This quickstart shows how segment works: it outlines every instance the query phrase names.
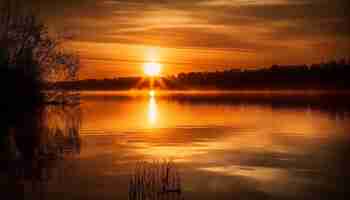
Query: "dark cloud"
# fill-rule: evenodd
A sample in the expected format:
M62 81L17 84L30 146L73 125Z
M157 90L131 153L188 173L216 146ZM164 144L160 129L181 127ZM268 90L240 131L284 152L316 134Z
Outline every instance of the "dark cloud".
M81 35L89 35L97 40L112 32L116 34L115 38L120 38L119 34L132 37L138 31L140 35L147 35L155 39L159 37L162 41L166 37L175 37L181 42L179 38L179 32L183 40L197 40L193 35L203 35L203 29L194 25L197 24L226 27L226 33L209 33L204 35L202 42L194 41L193 44L208 44L208 47L225 46L220 44L224 40L230 49L232 43L226 40L236 41L244 39L232 34L233 39L228 39L227 30L240 30L244 33L255 34L256 39L275 39L279 40L295 38L309 40L314 37L333 39L340 37L350 38L349 12L347 10L350 6L349 0L337 0L333 1L321 0L268 0L263 2L247 0L215 0L211 1L205 0L155 0L151 1L143 0L130 0L126 1L116 0L55 0L51 1L43 0L27 0L33 7L40 7L45 16L54 14L57 24L63 24L71 29L76 29ZM152 28L152 23L156 23L158 27ZM66 17L58 21L59 17ZM166 20L171 17L175 20ZM120 33L114 31L120 29ZM162 29L165 33L161 33ZM205 37L210 35L213 37Z

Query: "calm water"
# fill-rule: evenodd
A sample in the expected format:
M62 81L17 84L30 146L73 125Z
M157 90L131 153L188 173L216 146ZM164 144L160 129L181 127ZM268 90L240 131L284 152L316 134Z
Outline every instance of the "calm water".
M282 97L253 98L248 94L241 98L235 94L187 94L83 93L81 107L46 107L37 112L23 114L3 127L1 142L2 146L0 176L1 194L8 199L128 199L130 178L138 161L172 160L180 173L182 190L180 199L345 199L349 165L350 141L350 111L348 103L329 102L319 97L294 98L292 94Z

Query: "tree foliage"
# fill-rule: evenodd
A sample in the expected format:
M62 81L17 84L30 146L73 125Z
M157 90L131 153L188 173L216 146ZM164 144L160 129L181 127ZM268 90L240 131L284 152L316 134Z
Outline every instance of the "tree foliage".
M0 70L3 74L2 83L10 85L9 92L17 98L21 96L43 98L42 89L50 82L69 80L76 80L78 76L79 64L79 57L73 53L67 51L63 48L65 40L53 36L49 31L48 27L30 9L23 7L20 3L8 0L0 4ZM24 90L27 91L22 93L18 90Z

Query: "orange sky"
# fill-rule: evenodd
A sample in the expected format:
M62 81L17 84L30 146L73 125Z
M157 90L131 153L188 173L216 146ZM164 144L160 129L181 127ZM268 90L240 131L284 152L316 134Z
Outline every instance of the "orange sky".
M81 78L110 78L120 76L143 75L142 65L146 62L152 60L162 63L164 75L193 71L212 71L233 68L263 67L275 64L310 64L349 56L350 48L350 37L349 14L346 9L350 7L348 0L267 0L263 1L249 0L157 0L150 1L144 0L62 0L58 1L31 0L23 2L29 3L37 8L43 19L49 23L51 29L73 36L68 45L80 54L82 65Z

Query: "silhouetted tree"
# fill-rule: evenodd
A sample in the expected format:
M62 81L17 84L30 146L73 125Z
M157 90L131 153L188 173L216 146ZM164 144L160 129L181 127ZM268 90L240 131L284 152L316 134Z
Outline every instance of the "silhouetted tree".
M0 59L1 83L8 99L4 102L11 102L22 98L26 98L26 102L37 103L44 100L45 96L42 91L47 83L52 82L66 80L76 80L79 67L79 58L75 54L68 52L63 49L63 45L64 39L59 39L54 37L49 33L48 28L30 9L23 7L20 3L8 0L0 4Z

